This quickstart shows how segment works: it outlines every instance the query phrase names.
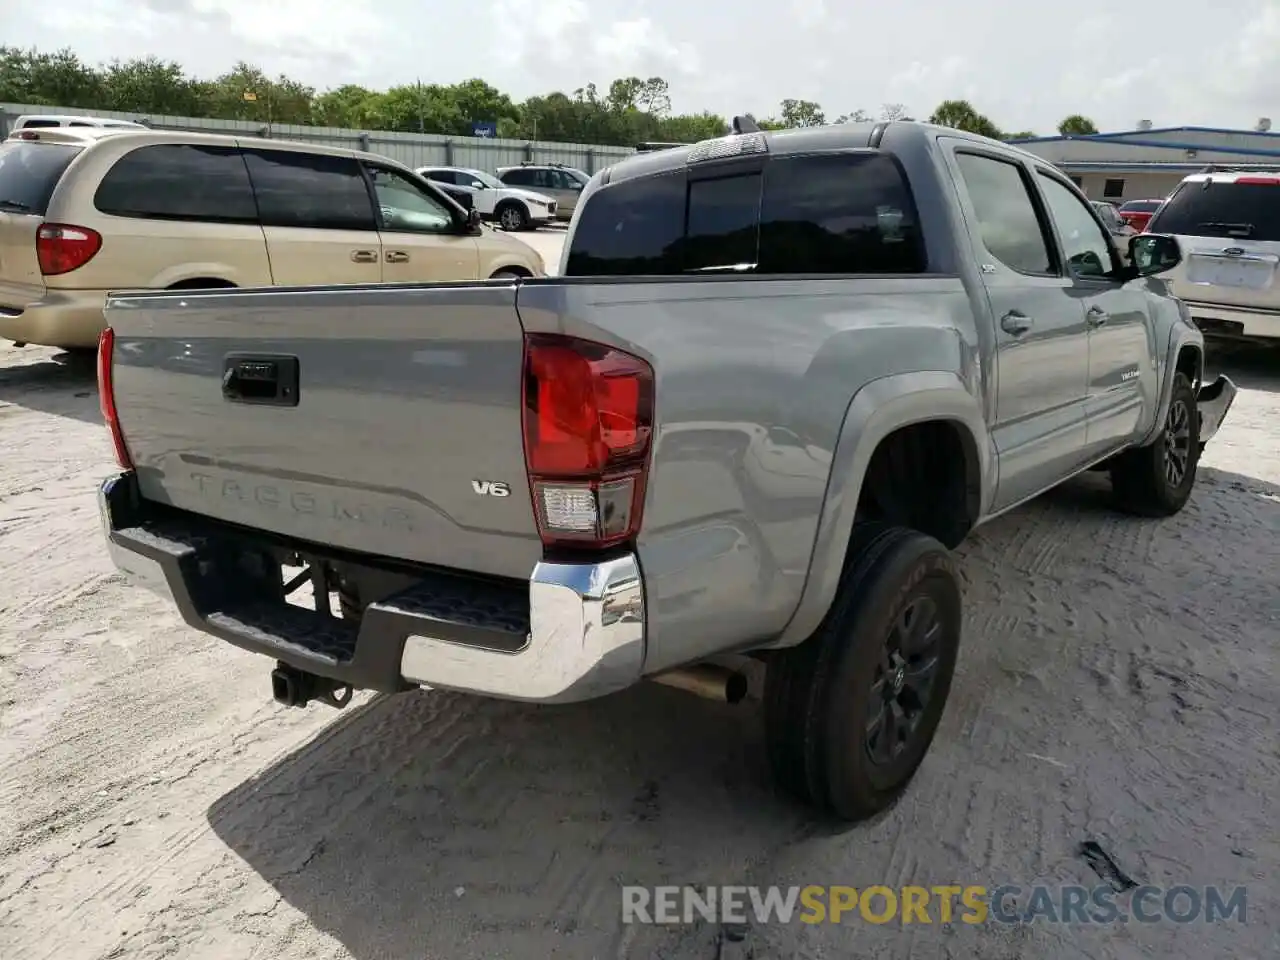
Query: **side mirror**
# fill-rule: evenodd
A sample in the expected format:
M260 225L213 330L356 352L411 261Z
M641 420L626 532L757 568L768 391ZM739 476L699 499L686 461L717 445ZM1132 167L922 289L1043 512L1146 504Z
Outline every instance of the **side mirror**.
M1140 234L1129 239L1129 247L1131 262L1139 277L1156 275L1172 269L1182 262L1181 250L1176 239L1171 236L1156 234Z
M472 230L480 230L482 222L481 213L472 207L468 207L467 227Z
M462 207L469 212L473 211L474 205L474 197L468 192L461 189L456 191L450 191L450 196Z

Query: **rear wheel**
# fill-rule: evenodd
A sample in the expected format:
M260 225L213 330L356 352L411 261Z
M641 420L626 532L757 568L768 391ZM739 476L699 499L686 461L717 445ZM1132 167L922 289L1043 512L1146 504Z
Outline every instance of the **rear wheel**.
M959 581L948 551L939 541L913 530L874 523L856 527L847 567L833 608L816 634L799 646L772 654L766 674L765 708L768 749L776 779L793 795L842 820L857 821L886 810L908 786L933 740L949 693L961 636L962 606Z
M1125 511L1148 517L1170 516L1180 511L1189 499L1195 480L1200 453L1199 420L1195 392L1189 377L1177 371L1163 429L1152 444L1122 453L1110 467L1113 491L1118 506Z
M527 210L520 204L513 201L499 205L496 211L496 218L504 230L513 232L527 230L530 220Z

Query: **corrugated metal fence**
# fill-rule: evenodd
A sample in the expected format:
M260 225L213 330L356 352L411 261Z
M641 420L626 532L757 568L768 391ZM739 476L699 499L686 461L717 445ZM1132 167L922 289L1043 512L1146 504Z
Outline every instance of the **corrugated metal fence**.
M623 147L435 135L281 124L266 124L262 122L152 115L42 105L0 104L0 136L6 136L17 117L26 114L74 114L142 122L155 129L181 130L289 140L362 150L389 157L414 168L434 164L465 166L492 172L498 167L518 164L523 161L560 163L592 173L635 153L633 149Z

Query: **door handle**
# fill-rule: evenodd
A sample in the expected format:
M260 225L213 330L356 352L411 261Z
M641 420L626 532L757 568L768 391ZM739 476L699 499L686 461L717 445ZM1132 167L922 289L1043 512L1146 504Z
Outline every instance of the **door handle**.
M283 406L297 406L299 401L300 379L298 357L284 355L264 355L230 354L223 359L222 393L225 400L235 403Z
M1090 328L1095 328L1104 325L1109 319L1109 314L1105 311L1097 307L1090 307L1086 314L1087 323Z
M410 260L409 253L402 251L394 250L385 252L385 260L389 263L404 263Z
M371 250L356 250L351 252L351 261L358 263L376 263L378 259L377 251Z
M1033 320L1020 312L1015 310L1007 313L1001 318L1001 328L1007 333L1015 337L1023 335L1035 326Z

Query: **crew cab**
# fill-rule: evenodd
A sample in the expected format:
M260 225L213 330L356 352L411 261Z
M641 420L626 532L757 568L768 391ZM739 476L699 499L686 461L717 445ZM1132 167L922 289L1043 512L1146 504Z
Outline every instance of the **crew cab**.
M1222 423L1237 391L1226 377L1204 382L1204 338L1158 276L1179 264L1179 246L1161 234L1132 237L1124 264L1091 204L1056 167L1010 145L943 127L903 121L764 132L742 119L728 137L634 156L592 176L566 241L559 277L470 283L125 293L111 297L99 357L102 407L120 466L99 491L109 548L119 567L168 598L191 626L272 661L272 692L283 704L346 703L354 688L394 692L424 686L548 704L601 697L647 679L731 702L745 697L747 656L764 662L765 747L779 781L801 799L849 821L881 812L907 787L937 731L961 647L962 587L952 551L973 529L1084 470L1108 471L1119 508L1139 516L1172 517L1191 497L1201 449Z

